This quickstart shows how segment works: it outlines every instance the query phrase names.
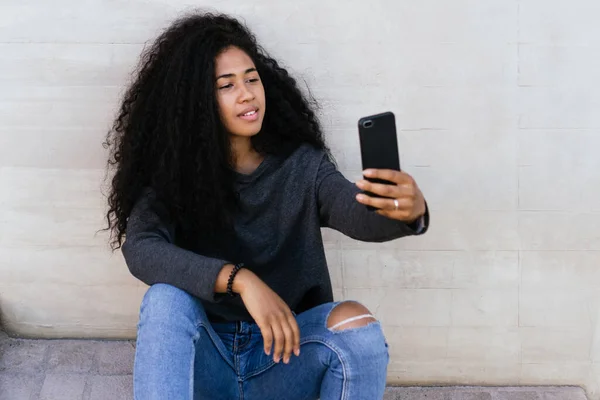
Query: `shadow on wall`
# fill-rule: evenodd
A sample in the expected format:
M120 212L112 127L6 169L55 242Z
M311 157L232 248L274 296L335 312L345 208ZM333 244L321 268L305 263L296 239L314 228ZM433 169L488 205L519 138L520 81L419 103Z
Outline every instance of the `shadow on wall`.
M6 333L4 331L2 319L2 311L0 307L0 341L1 341L7 337Z

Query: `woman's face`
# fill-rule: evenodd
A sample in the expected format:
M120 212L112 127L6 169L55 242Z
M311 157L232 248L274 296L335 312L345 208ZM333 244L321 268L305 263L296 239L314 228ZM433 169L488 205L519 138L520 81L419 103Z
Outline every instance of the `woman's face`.
M250 137L256 135L261 129L265 111L265 94L261 79L251 58L243 51L236 47L229 47L217 56L215 68L216 74L216 91L221 121L231 135Z

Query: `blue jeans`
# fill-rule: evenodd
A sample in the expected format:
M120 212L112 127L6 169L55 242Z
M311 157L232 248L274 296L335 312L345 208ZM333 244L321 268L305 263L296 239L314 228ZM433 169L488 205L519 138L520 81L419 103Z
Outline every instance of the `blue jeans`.
M229 400L306 400L311 399L332 400L375 400L383 398L386 382L387 365L389 361L388 346L378 320L357 328L332 330L327 327L327 318L337 302L320 305L296 316L301 334L300 357L292 355L289 364L275 363L272 358L264 353L262 336L257 325L249 322L210 323L200 300L184 291L165 284L156 284L149 288L141 304L134 369L134 396L136 400L190 400L194 399Z

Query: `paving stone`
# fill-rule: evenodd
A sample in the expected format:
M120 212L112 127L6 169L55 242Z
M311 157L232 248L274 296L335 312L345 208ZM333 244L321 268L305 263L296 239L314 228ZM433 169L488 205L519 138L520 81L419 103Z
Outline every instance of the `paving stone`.
M90 400L131 400L133 396L133 379L132 375L125 375L121 376L95 376L91 377L92 382L92 386Z
M403 388L387 388L385 393L384 400L418 400L422 399L433 400L450 400L450 395L453 389L449 388L430 388L408 387Z
M452 394L450 398L453 400L491 400L493 395L489 392L485 391L481 390L483 391L475 392L466 392L460 391Z
M46 341L12 340L0 341L0 372L5 371L9 371L15 373L19 372L34 373L38 371L43 367L47 346Z
M62 341L50 342L49 347L49 356L47 372L52 373L88 373L92 367L97 346L96 342L88 341L68 341Z
M587 400L585 393L581 388L577 387L465 387L448 387L388 387L385 396L385 400L477 400L481 399L502 400Z
M41 379L34 375L7 373L0 373L0 400L30 400L32 394L36 389L36 381Z
M542 400L538 392L532 391L509 391L511 392L505 391L498 391L496 395L496 400Z
M135 349L130 342L103 342L98 345L97 357L98 361L98 373L102 375L124 375L133 373L133 369L135 353Z
M81 400L85 384L86 375L47 374L45 379L39 399L42 400Z
M586 400L587 398L584 392L581 388L556 388L555 390L549 391L542 394L541 399L544 400Z

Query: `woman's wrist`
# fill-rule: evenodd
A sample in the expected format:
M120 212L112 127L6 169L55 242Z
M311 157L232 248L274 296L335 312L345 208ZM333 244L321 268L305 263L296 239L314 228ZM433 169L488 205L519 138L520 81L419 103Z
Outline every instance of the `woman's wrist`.
M252 279L256 277L254 273L249 270L245 268L241 268L236 275L233 281L232 288L233 292L241 295L248 286Z
M231 287L233 292L239 294L240 294L244 291L251 281L251 280L257 276L249 270L245 268L241 268L235 275ZM216 292L223 293L227 293L227 286L230 277L235 267L235 264L226 264L222 269L217 279Z

